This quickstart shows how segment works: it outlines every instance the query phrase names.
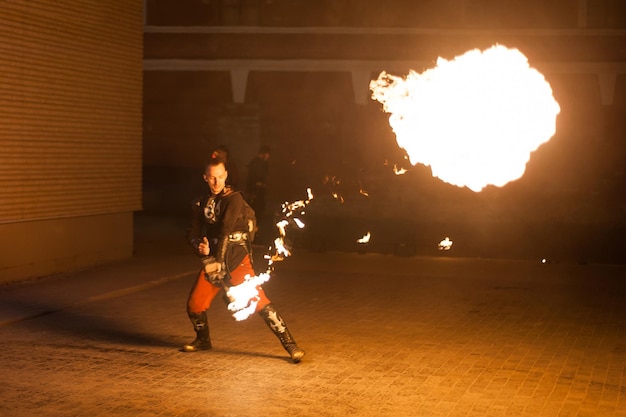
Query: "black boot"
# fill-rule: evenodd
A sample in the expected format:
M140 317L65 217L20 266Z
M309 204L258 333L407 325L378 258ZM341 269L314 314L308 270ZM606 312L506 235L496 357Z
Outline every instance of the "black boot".
M208 322L206 312L201 312L203 313L197 314L189 313L189 317L193 324L197 335L196 339L192 342L188 344L183 345L182 350L184 352L192 352L200 350L207 350L212 348L210 339Z
M295 341L286 326L282 318L274 308L272 304L268 304L263 309L258 312L268 326L278 338L284 348L290 355L293 362L298 363L305 356L305 351L298 347Z

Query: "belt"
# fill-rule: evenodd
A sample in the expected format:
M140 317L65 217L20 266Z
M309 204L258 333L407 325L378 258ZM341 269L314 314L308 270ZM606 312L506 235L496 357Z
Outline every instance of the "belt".
M248 240L248 233L246 232L235 232L231 234L230 234L228 238L229 238L229 242L240 242Z

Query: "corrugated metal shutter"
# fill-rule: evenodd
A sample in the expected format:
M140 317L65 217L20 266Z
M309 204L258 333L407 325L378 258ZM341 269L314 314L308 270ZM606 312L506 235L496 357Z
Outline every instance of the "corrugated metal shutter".
M39 0L7 0L0 5L0 223L37 219L131 211L141 209L142 73L142 2L123 0Z

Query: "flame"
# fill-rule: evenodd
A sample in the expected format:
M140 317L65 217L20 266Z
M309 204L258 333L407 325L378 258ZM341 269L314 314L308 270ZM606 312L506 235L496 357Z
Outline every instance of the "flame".
M270 279L273 263L291 255L284 242L287 228L290 224L290 220L300 228L304 228L304 223L299 219L293 216L294 212L300 210L300 214L304 215L304 209L310 202L314 198L311 189L307 187L307 199L283 203L282 208L283 218L276 225L279 235L274 241L274 246L275 250L274 254L270 254L272 246L268 246L268 252L264 255L264 259L268 260L268 266L267 271L257 276L252 277L245 275L243 283L231 287L226 290L226 294L230 301L228 308L231 312L236 321L246 320L256 309L259 299L258 287Z
M397 175L402 175L406 173L407 171L406 169L402 168L398 168L397 165L394 164L393 170L394 168L394 173Z
M382 72L377 80L371 81L372 98L382 103L384 111L390 113L389 122L395 133L398 145L406 151L412 164L420 163L431 167L432 175L454 185L480 191L488 185L502 186L521 177L532 152L552 137L556 130L556 117L561 109L552 95L551 87L542 74L529 66L527 58L518 50L497 45L483 51L472 50L449 61L438 57L436 67L419 74L411 70L405 79Z
M228 306L229 311L231 311L234 318L238 321L244 320L254 313L259 300L259 296L258 287L269 280L270 276L268 273L262 273L258 276L250 277L250 275L245 275L243 283L229 288L226 293L228 297L231 301Z
M276 250L276 257L275 257L270 258L274 261L281 259L280 260L291 255L291 252L285 247L284 242L282 237L280 237L275 239L274 243Z
M268 274L271 269L274 262L281 261L286 257L291 256L291 253L285 244L284 239L286 235L287 228L292 221L301 230L305 225L303 221L293 215L297 212L301 215L305 214L304 208L310 203L313 198L313 194L311 188L307 188L307 200L299 200L292 202L287 202L283 203L282 208L283 218L275 224L280 235L274 240L274 254L270 254L271 246L268 249L268 253L263 257L268 260Z
M285 230L289 223L287 220L282 220L277 223L276 222L276 226L279 231L279 235L281 236L285 236L286 232Z
M360 244L364 244L369 242L370 240L371 235L370 232L366 232L368 233L361 238L356 241Z
M446 238L439 242L438 247L439 250L450 250L453 243L454 242L450 240L449 237L444 237Z

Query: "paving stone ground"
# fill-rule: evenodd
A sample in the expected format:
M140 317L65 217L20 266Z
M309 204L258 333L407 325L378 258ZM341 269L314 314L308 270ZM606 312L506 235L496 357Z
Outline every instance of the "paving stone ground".
M192 282L197 260L184 249L154 245L148 239L141 244L151 248L130 260L67 275L0 287L0 416L209 416L213 417L284 416L570 416L599 416L626 417L626 269L622 266L438 257L401 257L375 254L298 252L279 265L265 289L308 356L295 366L259 317L235 323L220 300L216 300L209 313L214 350L184 354L177 349L194 336L185 312L185 301Z

